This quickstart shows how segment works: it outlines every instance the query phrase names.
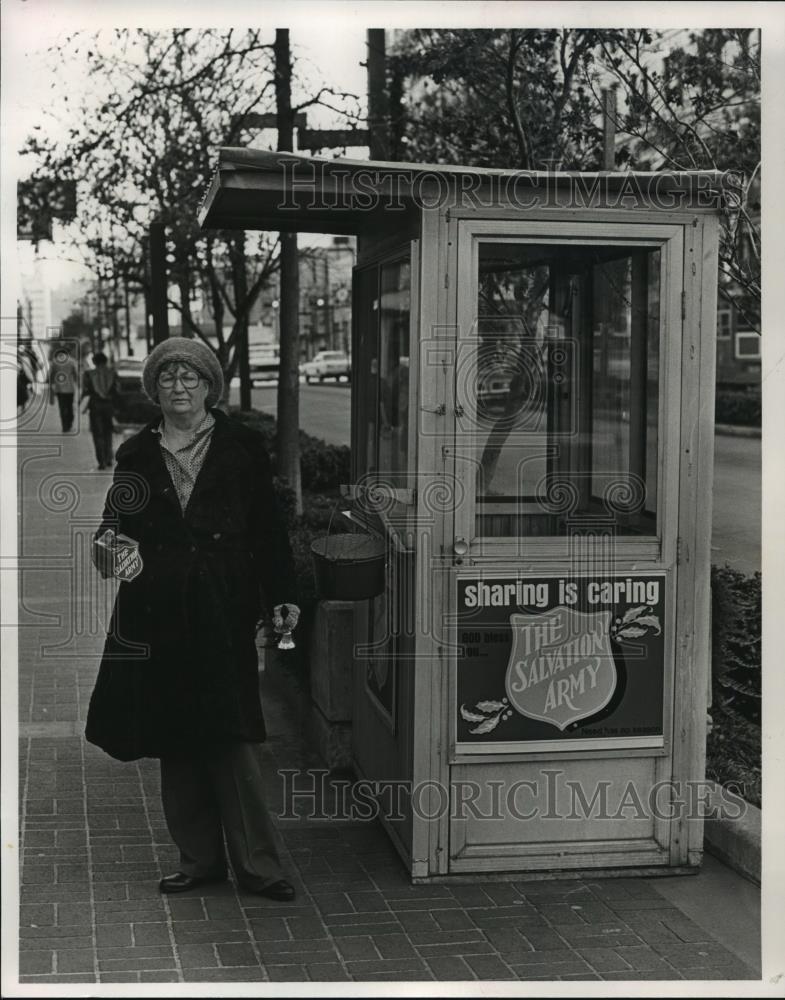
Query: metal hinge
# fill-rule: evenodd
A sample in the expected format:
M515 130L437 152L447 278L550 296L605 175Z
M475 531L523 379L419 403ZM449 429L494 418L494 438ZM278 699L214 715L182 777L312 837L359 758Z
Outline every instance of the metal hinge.
M445 288L449 288L449 272L445 272L444 286Z
M681 297L681 316L682 320L686 319L686 292L682 290Z
M681 565L683 557L683 541L681 536L677 536L676 553L676 566Z

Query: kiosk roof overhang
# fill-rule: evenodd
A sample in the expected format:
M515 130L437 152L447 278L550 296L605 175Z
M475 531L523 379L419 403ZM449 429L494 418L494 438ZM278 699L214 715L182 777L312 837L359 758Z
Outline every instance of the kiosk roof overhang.
M715 211L734 191L734 175L718 171L652 172L550 172L312 157L295 153L228 147L219 149L219 162L197 216L201 228L314 232L353 234L402 227L413 213L440 208L483 211L518 209L522 214L535 207L586 210L611 208L660 210Z

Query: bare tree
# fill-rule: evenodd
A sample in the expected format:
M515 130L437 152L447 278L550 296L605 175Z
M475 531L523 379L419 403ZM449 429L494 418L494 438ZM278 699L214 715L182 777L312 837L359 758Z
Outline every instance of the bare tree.
M166 226L169 243L170 306L179 312L183 335L199 337L215 349L229 378L237 371L238 348L247 330L249 314L278 265L278 239L270 233L253 233L239 244L236 232L201 232L196 224L197 210L211 177L217 147L235 142L242 116L252 109L273 105L271 46L263 42L259 32L178 31L160 32L122 30L111 35L75 35L55 53L60 60L87 58L92 88L74 103L68 93L62 93L54 114L67 114L71 125L66 140L50 140L44 128L35 129L23 151L35 159L35 175L66 176L78 181L78 219L71 228L74 241L85 262L105 273L122 275L149 292L148 224L153 218Z

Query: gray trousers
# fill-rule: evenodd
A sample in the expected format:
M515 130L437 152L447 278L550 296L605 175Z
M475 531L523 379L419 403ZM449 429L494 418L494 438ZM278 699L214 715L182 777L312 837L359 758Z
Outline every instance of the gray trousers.
M238 883L250 889L258 889L283 877L277 846L277 833L265 803L262 770L261 744L240 742L208 747L198 755L165 757L161 759L161 790L164 813L170 834L180 853L180 870L186 874L201 877L223 877L226 872L225 836L230 861Z

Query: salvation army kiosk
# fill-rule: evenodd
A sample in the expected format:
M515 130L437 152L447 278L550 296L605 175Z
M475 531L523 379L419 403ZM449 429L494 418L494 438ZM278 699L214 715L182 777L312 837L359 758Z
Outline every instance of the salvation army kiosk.
M705 801L702 796L709 683L710 553L718 213L728 193L725 175L714 173L543 173L333 159L226 147L200 213L202 227L356 234L359 258L353 275L351 516L385 541L383 586L355 606L353 753L355 773L375 787L388 833L416 881L470 873L690 871L701 863Z

